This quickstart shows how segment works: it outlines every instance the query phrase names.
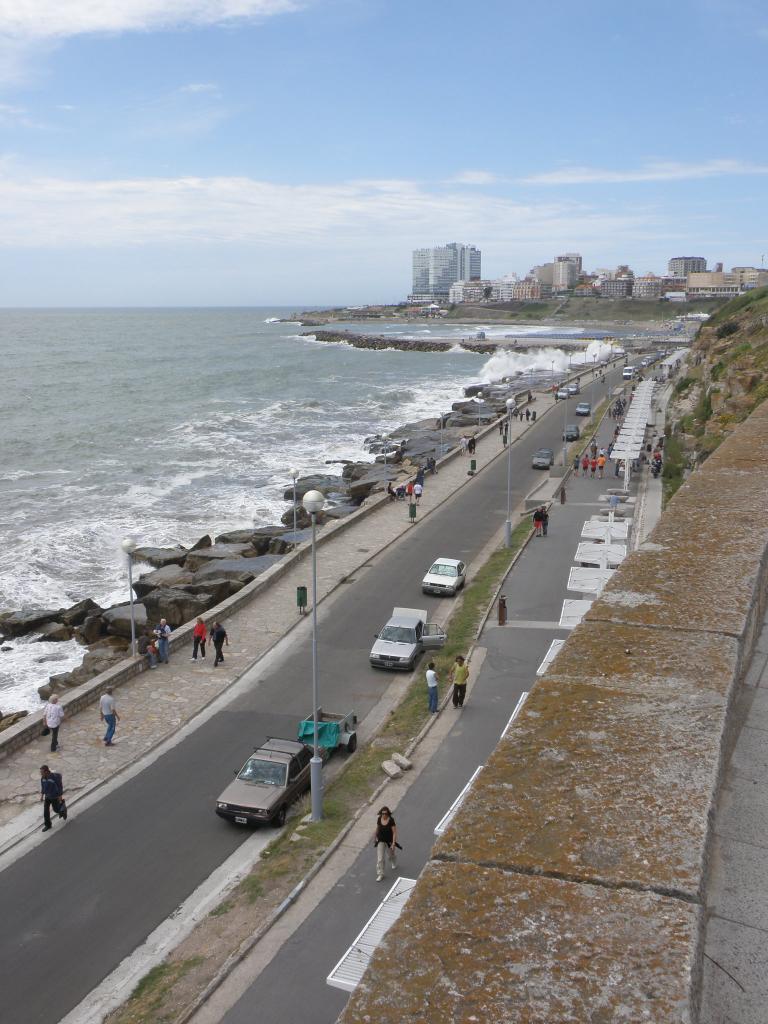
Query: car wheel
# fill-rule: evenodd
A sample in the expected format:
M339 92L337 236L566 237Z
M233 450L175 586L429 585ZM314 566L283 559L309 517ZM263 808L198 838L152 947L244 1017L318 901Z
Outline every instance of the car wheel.
M347 746L347 751L349 755L355 752L357 748L357 739L356 735L351 736Z
M280 828L285 824L287 812L287 806L283 805L272 820L272 825L276 828Z

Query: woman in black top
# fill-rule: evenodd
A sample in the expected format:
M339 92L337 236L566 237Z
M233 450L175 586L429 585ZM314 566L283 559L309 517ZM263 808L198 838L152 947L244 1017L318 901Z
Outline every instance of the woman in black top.
M396 823L387 806L383 806L379 813L374 834L374 844L376 848L377 860L377 881L384 880L385 853L388 853L391 869L396 869L397 834Z

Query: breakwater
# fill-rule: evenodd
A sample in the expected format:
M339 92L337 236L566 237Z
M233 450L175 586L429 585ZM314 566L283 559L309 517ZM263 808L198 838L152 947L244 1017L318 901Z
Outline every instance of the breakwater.
M310 332L305 332L305 336L312 337L319 341L329 343L343 343L359 349L379 350L381 351L394 349L407 352L439 353L454 350L457 346L466 351L483 355L493 355L500 346L498 342L491 341L463 340L458 341L370 335L344 331L317 330ZM518 346L517 351L527 351L529 346Z

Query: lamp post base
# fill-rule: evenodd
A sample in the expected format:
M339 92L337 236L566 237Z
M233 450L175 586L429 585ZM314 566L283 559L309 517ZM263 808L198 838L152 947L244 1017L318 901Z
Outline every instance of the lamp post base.
M313 822L322 820L323 816L322 810L323 796L322 759L320 756L313 756L310 762L311 796L311 819Z
M511 522L508 518L505 522L504 542L506 548L510 548L511 546L512 526Z

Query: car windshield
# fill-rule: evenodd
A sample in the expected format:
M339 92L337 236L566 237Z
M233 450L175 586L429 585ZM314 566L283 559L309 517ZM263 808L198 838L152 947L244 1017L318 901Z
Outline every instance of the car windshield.
M286 777L287 765L254 757L250 757L237 776L239 780L254 784L280 787L286 785Z
M435 562L431 567L428 574L435 575L441 575L453 577L458 576L457 567L455 566L439 562Z
M540 449L535 453L535 457L548 457L552 455L552 451L548 449Z
M388 625L383 628L378 639L389 642L413 644L415 641L415 630L412 628L401 626Z

